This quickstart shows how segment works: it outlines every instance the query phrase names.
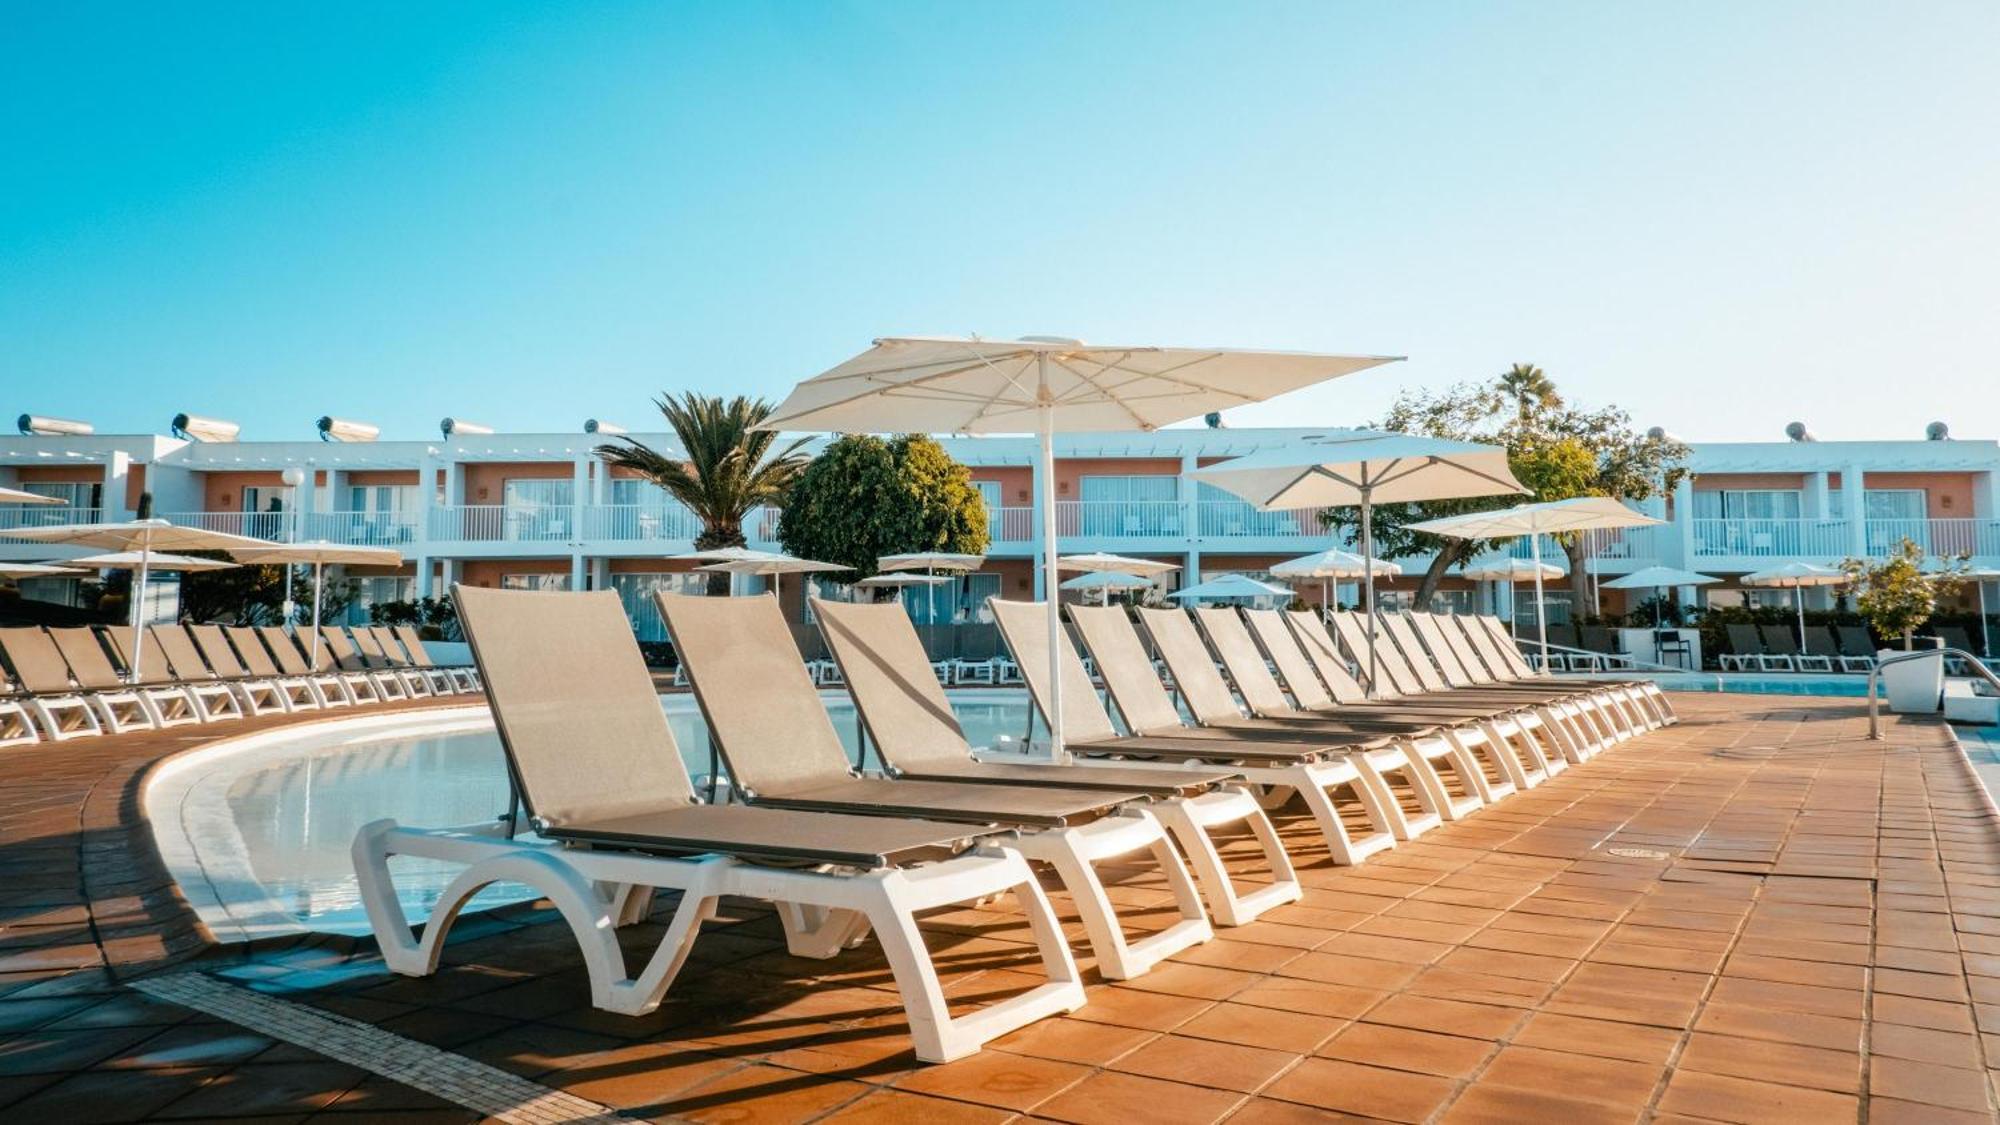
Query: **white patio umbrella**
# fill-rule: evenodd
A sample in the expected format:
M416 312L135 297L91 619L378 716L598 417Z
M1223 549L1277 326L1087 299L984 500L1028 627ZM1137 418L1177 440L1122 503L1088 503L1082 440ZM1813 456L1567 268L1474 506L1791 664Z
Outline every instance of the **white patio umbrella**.
M185 572L203 572L235 568L244 564L236 561L184 556L161 552L144 553L127 551L80 557L65 561L68 567L100 570L111 569L138 570L143 565L150 571Z
M1121 574L1142 577L1150 577L1180 569L1179 564L1104 553L1090 553L1062 556L1057 559L1057 569L1064 571L1082 571Z
M876 560L878 570L886 572L921 569L928 575L942 570L956 574L978 569L985 561L984 555L941 552L920 552L881 556ZM930 616L935 619L935 585L930 592Z
M1345 578L1365 578L1372 574L1387 577L1401 576L1402 568L1399 564L1377 558L1365 558L1361 555L1335 548L1277 563L1269 572L1275 577L1286 579L1320 579L1322 584L1323 612L1330 618L1332 608L1331 585L1333 581Z
M1563 500L1520 505L1495 511L1479 512L1409 525L1410 529L1462 539L1500 539L1528 535L1531 562L1540 563L1540 535L1591 529L1653 525L1665 522L1633 510L1611 497L1580 497ZM1546 607L1541 573L1535 576L1537 622L1543 669L1548 667L1548 643L1546 635Z
M320 540L244 549L233 554L243 563L286 566L287 602L290 602L290 566L294 564L311 564L313 572L313 599L310 644L311 663L316 668L319 648L324 569L328 565L372 565L395 566L402 564L402 555L394 548L343 544Z
M854 570L852 566L786 556L769 559L749 559L719 562L697 567L698 571L772 577L774 597L780 592L781 576L785 574L804 574Z
M1357 505L1361 511L1361 543L1368 614L1368 690L1372 694L1377 681L1372 518L1374 504L1528 493L1512 475L1503 447L1380 431L1356 429L1309 437L1299 446L1241 457L1192 473L1194 477L1247 499L1262 511Z
M11 538L104 550L136 552L139 558L131 600L131 624L136 635L140 626L143 595L149 571L147 559L163 552L193 550L217 550L233 553L241 549L278 546L271 541L192 527L178 526L160 518L113 523L66 524L43 527L9 529L7 533ZM138 682L144 647L135 652L132 680Z
M1647 567L1616 579L1603 582L1604 587L1616 589L1655 589L1663 592L1671 588L1710 584L1721 580L1716 577L1664 566ZM1660 627L1662 620L1661 611L1656 609L1656 629Z
M1088 345L1072 338L1032 337L1012 341L950 337L879 338L870 349L797 386L759 429L881 433L938 430L967 434L1035 432L1039 438L1037 505L1044 530L1043 558L1050 668L1056 668L1063 639L1059 615L1053 435L1059 431L1152 429L1223 409L1256 402L1401 358L1239 350ZM1064 758L1060 676L1052 678L1048 705L1052 758Z
M1560 566L1549 562L1538 562L1501 555L1490 555L1479 559L1469 560L1459 566L1460 576L1472 581L1494 581L1504 583L1508 592L1507 603L1509 621L1513 620L1514 588L1518 581L1561 578L1568 572Z
M0 504L45 505L67 505L67 501L61 498L0 486Z
M1175 591L1168 596L1185 601L1201 601L1237 598L1265 598L1270 597L1290 599L1294 594L1289 588L1256 580L1245 575L1231 573Z
M1061 589L1086 592L1094 590L1103 592L1103 604L1108 605L1111 591L1149 588L1153 585L1150 580L1136 575L1119 572L1100 571L1086 573L1061 582Z
M72 566L32 563L8 563L0 562L0 578L17 578L52 576L77 576L82 572Z
M1850 580L1844 571L1803 562L1794 562L1745 575L1739 581L1746 586L1786 588L1792 589L1797 612L1800 648L1804 648L1803 588L1808 587L1843 585Z
M668 560L710 563L768 561L792 557L780 553L757 550L745 547L724 547L665 556ZM732 574L729 593L734 596L735 584Z

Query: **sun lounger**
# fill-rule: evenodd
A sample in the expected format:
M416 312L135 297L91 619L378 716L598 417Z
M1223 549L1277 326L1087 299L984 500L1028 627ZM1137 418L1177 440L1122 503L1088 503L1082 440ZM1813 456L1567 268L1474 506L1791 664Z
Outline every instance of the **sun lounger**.
M237 692L213 673L185 630L180 625L155 625L147 628L146 635L153 644L148 661L161 657L173 680L192 697L203 722L243 718L245 713Z
M1872 658L1848 657L1840 652L1835 635L1829 627L1808 625L1805 632L1804 651L1809 655L1825 659L1830 667L1836 668L1841 672L1867 671L1872 665Z
M1798 671L1818 670L1832 671L1832 662L1822 657L1806 653L1801 650L1789 626L1767 625L1758 626L1758 632L1764 648L1771 655L1789 660Z
M884 764L902 778L1142 792L1155 803L1148 807L1169 828L1190 863L1215 919L1223 925L1243 925L1270 908L1299 899L1301 891L1288 859L1260 805L1230 770L1082 767L1050 763L998 762L977 759L943 692L924 672L928 661L906 613L896 604L829 603L814 599L813 608L831 654L840 663L857 711ZM1263 845L1270 883L1248 894L1238 892L1212 836L1214 828L1246 826Z
M1582 739L1593 730L1604 736L1600 746L1629 739L1661 725L1651 708L1640 702L1647 697L1647 681L1536 677L1514 680L1495 679L1471 670L1478 663L1473 653L1459 646L1466 634L1458 630L1447 631L1433 614L1403 614L1389 626L1401 650L1418 655L1411 658L1418 678L1428 692L1529 701L1555 709L1552 716L1566 716L1571 720L1565 729Z
M11 676L5 667L4 661L0 661L0 748L34 744L41 739L27 703L28 691Z
M1296 792L1315 818L1335 864L1357 864L1394 845L1402 811L1393 793L1361 751L1394 748L1391 738L1337 739L1306 732L1246 733L1185 728L1141 650L1136 660L1109 654L1101 669L1134 734L1121 736L1100 703L1079 658L1061 660L1063 718L1066 747L1081 763L1133 764L1111 756L1145 757L1179 769L1191 765L1226 765L1252 783L1267 787L1266 807L1282 807ZM1047 718L1052 677L1047 661L1048 639L1043 605L988 599L1005 644L1015 653L1035 707ZM1346 800L1365 817L1365 832L1350 829L1339 802Z
M141 669L142 679L136 684L130 683L134 652L130 626L121 626L95 630L51 630L75 671L78 659L89 662L94 654L101 661L107 644L120 665L112 673L113 677L137 692L154 719L154 725L162 728L204 722L208 716L192 689L181 683L165 661L155 641L147 638L147 650ZM90 634L87 641L73 633Z
M458 690L456 682L444 669L420 664L409 654L407 648L388 626L372 625L352 630L358 634L364 630L383 654L389 665L399 670L406 680L421 680L426 694L441 696L456 694Z
M23 693L17 700L39 727L42 735L53 741L152 727L151 716L135 694L117 689L107 703L73 679L68 666L51 636L38 627L0 628L0 647Z
M411 662L420 668L433 670L448 677L454 691L462 694L479 693L482 689L475 669L460 665L438 665L429 653L421 636L415 628L407 625L393 627L392 633L401 643Z
M340 704L330 704L309 675L304 674L304 664L288 637L283 642L297 662L297 672L282 669L258 629L246 626L226 626L221 630L243 666L252 676L272 682L284 693L287 708L292 711L315 710ZM344 695L336 695L342 704L347 701Z
M257 626L256 631L270 653L287 675L304 677L312 684L324 707L331 708L375 701L376 695L365 683L361 692L350 685L350 677L336 669L329 654L322 648L316 665L308 662L304 645L309 643L309 638L295 636L280 626Z
M1570 720L1564 728L1576 745L1565 750L1591 754L1619 742L1676 721L1671 703L1658 684L1647 678L1555 678L1535 673L1496 617L1474 615L1430 615L1447 647L1459 656L1459 667L1480 688L1550 694L1545 697L1561 701L1555 709Z
M901 995L918 1059L937 1063L969 1055L995 1037L1083 1004L1085 994L1058 922L1028 863L1001 832L982 826L698 803L617 594L498 591L458 586L453 593L491 703L511 778L540 841L510 838L511 825L423 831L380 820L361 828L353 847L363 902L389 967L417 977L434 972L446 933L469 898L491 881L523 881L554 904L582 948L595 1006L623 1014L642 1015L658 1005L724 895L774 902L792 955L828 959L874 932ZM1018 995L954 1017L915 918L924 911L1011 892L1031 927L1043 979ZM397 854L467 865L437 903L420 940L413 934L390 879L387 862ZM644 916L654 887L680 892L662 942L636 975L629 974L616 928Z
M1839 650L1842 656L1853 662L1867 662L1860 670L1871 671L1875 666L1877 659L1877 648L1867 628L1860 625L1840 625L1835 627Z
M322 625L320 630L315 673L337 675L357 702L389 702L407 698L407 693L399 677L371 672L359 654L348 642L341 627ZM303 646L310 646L310 637L298 642Z
M1731 651L1718 655L1718 663L1723 670L1749 671L1754 670L1768 670L1789 671L1794 669L1789 661L1774 657L1764 651L1763 640L1754 624L1731 623L1724 626L1725 634Z
M394 646L397 654L393 655L383 645L379 636L370 627L354 627L349 630L349 639L369 671L380 677L392 677L400 684L406 698L425 698L436 694L432 681L428 674L412 665L402 658L400 645Z
M1139 976L1169 955L1214 936L1195 887L1164 825L1144 807L1147 798L1133 791L1067 789L859 776L853 767L771 597L708 598L660 593L654 597L687 667L699 706L727 768L734 792L754 806L1002 824L1022 831L1014 846L1029 859L1051 864L1075 902L1101 973L1115 980ZM1096 868L1101 863L1129 864L1150 858L1169 884L1182 916L1170 927L1135 941L1127 938Z
M255 675L247 668L227 640L220 625L206 624L184 626L190 641L214 676L233 693L240 708L248 716L294 711L288 690L278 682L277 677Z

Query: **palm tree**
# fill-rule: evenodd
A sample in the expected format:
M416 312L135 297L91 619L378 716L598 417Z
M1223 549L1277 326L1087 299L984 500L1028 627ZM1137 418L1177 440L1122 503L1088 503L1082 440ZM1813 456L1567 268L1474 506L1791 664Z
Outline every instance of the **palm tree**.
M741 522L752 509L780 500L809 460L797 453L805 438L770 456L777 434L752 428L772 413L771 403L739 396L730 399L687 392L654 400L686 453L685 460L666 455L629 436L619 435L616 443L597 446L595 454L609 465L635 470L684 505L704 523L694 543L697 551L746 545ZM727 594L729 575L720 573L710 575L709 594Z
M1563 401L1553 382L1537 365L1516 363L1498 379L1502 393L1515 403L1518 419L1524 426L1535 412L1562 407Z

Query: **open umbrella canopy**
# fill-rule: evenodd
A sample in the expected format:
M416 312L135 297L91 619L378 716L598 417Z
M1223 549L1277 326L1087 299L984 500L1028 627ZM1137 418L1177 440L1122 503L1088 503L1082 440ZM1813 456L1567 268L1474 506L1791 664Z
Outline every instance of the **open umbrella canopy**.
M1039 437L1037 506L1041 527L1055 529L1054 434L1059 431L1153 429L1214 411L1259 402L1284 393L1389 362L1399 357L1335 355L1231 349L1091 345L1072 338L1030 337L1012 341L962 337L884 337L862 353L796 386L759 427L772 430L860 432L949 431L966 434L1035 432ZM1058 667L1063 638L1055 590L1059 582L1056 533L1042 537L1050 668ZM1048 706L1052 758L1065 758L1061 677L1053 678Z
M396 548L345 544L318 540L244 548L231 551L232 557L242 563L265 565L400 565L404 557Z
M1741 585L1788 588L1841 585L1849 581L1846 573L1840 570L1802 562L1793 562L1744 575L1740 580Z
M1464 539L1492 539L1580 530L1655 525L1665 521L1640 513L1609 497L1579 497L1563 500L1519 505L1501 510L1472 513L1407 525L1409 529Z
M61 498L10 488L0 487L0 504L49 505L67 505L67 501Z
M183 556L169 553L128 551L103 554L66 560L66 565L78 568L139 570L142 566L151 570L181 572L201 572L235 568L246 564L235 561Z
M957 582L957 577L950 575L931 575L903 572L897 572L868 577L853 584L856 588L892 588L914 586L934 586Z
M1563 577L1567 572L1562 566L1546 561L1538 561L1501 556L1488 556L1480 559L1468 560L1459 570L1460 575L1468 580L1514 582L1536 579L1553 579Z
M8 563L0 562L0 578L14 578L56 576L78 576L82 572L72 566L34 563Z
M1134 575L1117 572L1091 572L1063 581L1061 589L1077 591L1135 589L1149 588L1152 584L1148 579Z
M1653 589L1710 584L1721 580L1716 577L1670 567L1656 565L1647 567L1629 574L1603 583L1606 588L1619 589Z
M1155 560L1143 559L1104 553L1092 553L1063 556L1057 559L1058 569L1123 574L1142 577L1162 574L1180 569L1179 565Z
M966 571L978 569L985 562L985 556L974 554L960 554L941 552L922 552L881 556L876 560L877 568L882 571L923 570Z
M1269 571L1275 577L1294 579L1334 579L1363 577L1371 567L1375 575L1389 577L1400 575L1403 569L1399 564L1378 558L1369 559L1355 553L1337 549L1330 549L1275 564Z
M1289 588L1259 581L1240 574L1227 574L1174 592L1168 596L1185 601L1214 600L1237 598L1277 598L1290 599L1293 595Z
M712 563L779 560L792 557L781 553L757 550L744 547L725 547L666 556L669 560L708 562Z
M815 573L853 570L851 566L787 556L765 559L749 559L715 562L695 568L704 572L722 572L758 576L772 576L803 573Z

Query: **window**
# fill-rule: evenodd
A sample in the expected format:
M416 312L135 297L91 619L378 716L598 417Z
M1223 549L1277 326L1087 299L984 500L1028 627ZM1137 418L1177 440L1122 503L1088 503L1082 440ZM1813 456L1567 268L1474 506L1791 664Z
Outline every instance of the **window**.
M1246 536L1296 536L1300 533L1299 514L1291 511L1261 511L1244 499L1208 483L1199 482L1197 493L1202 534L1211 537Z
M503 501L505 508L506 538L516 540L537 540L568 539L570 532L570 518L573 510L574 482L569 479L507 479L503 485Z
M1698 490L1694 494L1694 519L1772 520L1801 518L1803 513L1802 493L1798 490Z
M1000 482L988 480L973 480L972 485L979 493L989 513L997 512L1002 506L1002 492Z
M1178 477L1159 475L1087 475L1080 478L1081 522L1075 527L1064 521L1063 534L1102 536L1179 535Z
M510 590L557 592L570 590L570 575L566 573L502 574L500 588Z
M81 522L100 523L103 485L99 482L24 482L17 487L22 491L63 500L64 505L0 505L0 526L44 526Z
M392 545L413 540L418 498L418 485L360 485L347 488L347 526L343 529L350 542L378 545Z
M1866 489L1864 493L1865 531L1868 552L1872 555L1886 555L1898 548L1903 538L1911 539L1926 550L1930 549L1930 530L1927 518L1927 492L1922 489Z
M639 641L665 641L667 636L663 621L653 600L653 594L661 592L699 595L705 592L708 574L683 572L679 573L615 573L610 576L611 587L618 595Z
M352 596L346 611L345 623L351 625L370 623L369 607L387 602L415 600L416 581L414 576L365 576L349 579L349 586Z

